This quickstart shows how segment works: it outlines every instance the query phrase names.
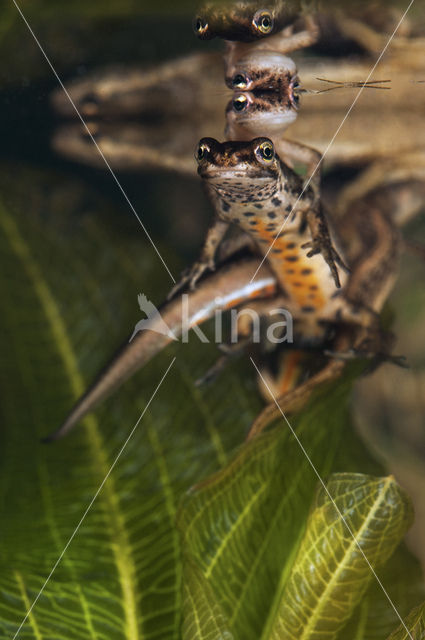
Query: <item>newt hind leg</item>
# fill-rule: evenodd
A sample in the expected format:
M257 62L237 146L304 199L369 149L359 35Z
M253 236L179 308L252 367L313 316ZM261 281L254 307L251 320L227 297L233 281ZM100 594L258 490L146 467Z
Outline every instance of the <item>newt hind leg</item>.
M252 424L246 439L248 441L259 435L263 431L276 419L281 416L286 420L286 414L295 412L303 407L317 387L323 383L338 379L343 371L346 365L342 360L332 360L323 368L317 373L303 383L290 390L279 397L273 395L268 387L269 399L271 394L274 400L266 406Z
M279 363L277 372L274 374L269 367L261 367L258 379L258 385L260 393L266 402L270 402L270 393L275 397L281 397L296 387L299 381L302 371L302 367L305 353L299 350L290 350L279 353Z

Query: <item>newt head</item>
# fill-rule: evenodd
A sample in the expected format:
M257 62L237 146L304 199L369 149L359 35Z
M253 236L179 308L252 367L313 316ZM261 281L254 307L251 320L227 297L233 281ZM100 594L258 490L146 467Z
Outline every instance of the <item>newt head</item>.
M207 40L218 37L228 40L244 42L251 42L274 34L293 21L296 15L289 6L290 3L277 0L264 0L259 7L259 2L252 0L246 0L237 2L220 1L206 4L199 11L193 21L193 28L196 35L203 40Z
M196 150L196 158L198 162L198 174L211 182L220 181L232 182L241 180L248 184L255 182L261 183L275 181L279 174L279 159L276 154L273 142L267 138L256 138L247 142L243 141L237 141L219 142L213 138L201 138Z
M198 163L198 174L221 195L225 194L234 200L241 202L247 199L258 201L271 197L271 193L275 191L280 173L280 162L272 142L267 138L262 137L249 141L229 141L221 143L212 138L204 138L199 142L196 152L196 156Z

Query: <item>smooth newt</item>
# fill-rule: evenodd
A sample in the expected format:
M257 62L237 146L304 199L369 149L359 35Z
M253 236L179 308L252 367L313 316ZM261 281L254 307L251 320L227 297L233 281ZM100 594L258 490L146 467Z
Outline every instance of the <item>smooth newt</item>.
M347 282L344 295L358 305L363 305L379 313L395 280L400 248L400 238L396 227L397 221L409 219L421 209L425 189L423 175L411 181L395 176L393 182L371 192L357 202L353 202L337 223L346 255L352 270ZM250 279L258 264L257 259L247 259L222 267L214 274L202 281L197 289L188 296L189 323L200 324L213 315L216 309L228 309L246 304L259 304L261 300L266 308L279 292L279 285L275 276L265 262L251 283ZM130 343L126 343L74 407L60 428L47 440L55 440L71 430L76 424L168 344L172 338L149 331L143 331ZM348 326L341 323L334 344L335 351L356 350L373 357L381 349L379 332L373 322L370 326ZM331 359L329 364L312 377L278 400L283 410L295 410L304 403L319 384L336 378L343 372L345 360ZM181 331L182 305L180 297L165 305L161 310L163 320L177 336ZM256 435L278 416L276 404L265 408L253 425L250 436Z
M333 245L325 217L311 188L304 189L301 178L278 158L273 143L268 138L257 138L249 142L233 141L220 143L211 138L203 138L197 148L198 170L215 209L216 219L208 233L200 258L172 291L171 296L188 283L192 289L204 271L214 267L215 253L231 223L235 224L253 240L261 253L266 256L282 288L292 303L291 312L329 318L330 310L335 308L340 284L345 282L346 274L338 269L342 262Z

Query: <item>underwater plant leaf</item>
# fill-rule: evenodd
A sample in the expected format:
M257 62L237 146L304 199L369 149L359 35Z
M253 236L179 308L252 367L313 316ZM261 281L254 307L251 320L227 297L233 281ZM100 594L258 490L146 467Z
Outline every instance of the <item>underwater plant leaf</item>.
M275 429L242 447L231 463L217 474L194 488L186 497L178 517L178 525L182 535L184 552L200 567L230 623L230 629L236 638L259 638L270 613L288 578L296 550L301 540L318 478L311 464L323 476L329 473L339 444L344 423L349 382L342 381L333 387L333 394L325 393L314 399L294 423L299 443L287 427ZM310 462L300 447L299 441L303 443Z
M228 629L228 623L215 598L212 589L199 568L191 562L185 562L183 590L183 613L182 640L233 640L233 636Z
M308 496L297 505L286 499L282 484L284 473L278 462L280 456L285 455L287 475L302 463L290 446L288 433L277 430L269 433L243 448L228 467L192 490L185 499L178 520L185 552L199 568L212 587L215 600L222 606L235 638L321 638L320 630L325 638L383 638L382 633L376 634L376 626L364 635L355 634L356 619L348 630L345 626L369 587L374 597L367 602L379 602L382 616L393 623L393 610L374 578L371 569L358 550L335 509L321 486L313 510L308 519ZM381 566L388 560L409 526L412 518L411 505L406 495L392 478L378 478L357 474L334 474L328 484L328 489L358 539L372 567ZM298 614L310 619L315 615L318 623L303 633L299 625L294 631L286 627ZM404 589L415 573L419 575L417 562L411 560L404 575L398 576L399 585ZM321 558L316 547L316 534L328 552L338 553L338 564L333 556ZM327 627L322 618L335 607L338 613ZM408 595L417 598L422 589L419 579ZM311 609L306 609L306 594L312 597ZM390 575L392 559L386 566L386 576ZM329 572L325 579L321 573L324 567ZM346 579L351 582L348 590L344 583ZM321 587L331 585L323 594ZM294 486L301 487L294 476ZM299 590L294 594L294 582ZM309 581L315 580L312 590ZM338 597L344 602L338 606ZM314 557L319 565L314 567ZM334 548L337 541L341 548Z
M87 188L60 175L3 167L0 182L0 298L6 302L0 315L1 354L0 391L0 638L13 637L141 414L175 354L177 359L18 635L24 640L134 639L180 638L181 596L181 568L179 538L174 524L180 496L196 481L225 464L230 451L241 441L260 404L255 395L244 390L243 378L228 371L218 386L198 391L192 381L214 362L217 348L192 340L164 352L62 441L48 446L39 441L59 425L75 400L141 318L136 296L141 290L156 303L163 299L170 285L167 274L130 211L113 208ZM160 206L151 215L167 215ZM236 401L228 402L230 389Z
M348 623L338 635L338 640L380 640L388 637L393 630L406 618L414 605L424 601L425 595L425 588L422 571L419 563L408 550L403 543L397 549L393 555L383 568L378 569L377 572L381 585L374 579Z
M335 638L355 610L369 584L374 578L372 571L386 562L400 542L412 521L412 509L408 497L392 477L378 478L356 474L334 474L325 488L321 486L307 523L307 528L285 588L275 620L267 637L273 640L281 638L304 640L323 637Z
M389 636L388 640L422 640L425 636L425 603L413 610L407 618L403 622L396 631Z

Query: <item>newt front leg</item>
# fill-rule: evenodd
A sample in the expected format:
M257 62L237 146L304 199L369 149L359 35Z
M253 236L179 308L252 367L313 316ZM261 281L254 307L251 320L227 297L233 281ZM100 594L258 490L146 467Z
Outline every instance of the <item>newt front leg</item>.
M337 288L341 288L341 284L337 266L339 266L347 272L349 272L348 268L333 245L322 208L321 203L319 206L310 208L304 214L303 220L301 224L308 224L312 239L302 245L302 249L310 249L306 257L311 257L318 254L322 255L329 267Z
M179 291L188 285L190 290L194 289L197 282L206 270L215 271L215 255L218 247L226 234L229 224L217 218L210 228L207 233L206 239L199 258L192 266L183 273L179 282L171 290L167 297L168 300L172 299Z

